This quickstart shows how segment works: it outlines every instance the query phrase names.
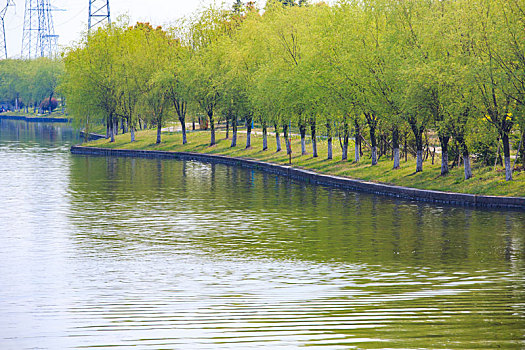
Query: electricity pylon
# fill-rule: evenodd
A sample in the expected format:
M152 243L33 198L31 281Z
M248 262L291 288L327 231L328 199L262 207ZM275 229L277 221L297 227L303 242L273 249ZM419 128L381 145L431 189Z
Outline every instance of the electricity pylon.
M58 50L58 44L57 46L58 37L55 33L52 12L54 9L51 7L50 0L26 0L25 9L21 57L30 59L40 57L55 57Z
M111 23L110 17L110 13L109 0L89 0L89 8L88 29L88 33L97 26L107 21L107 25Z
M10 0L7 0L5 7L0 10L0 31L1 29L0 36L0 59L7 59L8 55L7 54L7 46L6 42L5 25L4 19L9 6L15 6L14 1Z

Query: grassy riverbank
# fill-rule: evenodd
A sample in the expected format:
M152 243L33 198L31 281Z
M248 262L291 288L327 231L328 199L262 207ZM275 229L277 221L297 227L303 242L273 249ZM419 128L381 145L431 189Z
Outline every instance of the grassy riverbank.
M377 166L371 167L370 160L366 154L360 163L354 163L350 161L341 162L341 151L337 139L334 140L334 160L326 160L327 152L326 141L318 142L319 158L314 158L310 155L300 156L300 139L294 135L292 146L294 151L292 159L293 166L312 170L322 173L344 176L378 182L416 188L465 193L485 195L514 196L525 197L525 172L514 172L514 181L506 182L503 168L481 167L474 164L473 169L473 178L465 181L462 167L457 167L451 170L450 174L444 177L440 176L440 159L436 157L434 166L428 159L424 164L424 172L415 174L415 160L409 157L408 161L401 160L401 169L392 170L392 160L382 157ZM225 131L217 131L217 145L209 147L210 131L195 131L188 134L188 144L182 145L182 134L178 132L163 132L161 145L155 144L156 136L156 130L138 131L136 137L136 142L131 143L129 134L117 136L115 143L111 143L107 140L101 140L90 142L86 146L126 149L158 150L180 152L196 152L248 158L281 164L288 164L288 157L285 151L276 153L275 137L269 135L269 150L262 152L262 135L260 131L255 135L252 134L252 145L251 149L245 149L246 134L240 132L236 148L230 148L230 139L225 139ZM353 145L348 155L353 159ZM311 153L311 144L307 144L307 148ZM284 148L284 140L281 135L282 148Z

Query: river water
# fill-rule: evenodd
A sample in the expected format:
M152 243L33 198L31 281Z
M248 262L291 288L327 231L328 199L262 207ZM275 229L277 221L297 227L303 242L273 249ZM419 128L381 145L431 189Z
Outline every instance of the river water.
M68 125L57 126L0 120L0 349L132 348L137 349L250 349L254 348L293 349L306 346L330 349L371 348L410 349L525 348L525 212L480 210L417 203L309 185L268 174L228 166L166 160L72 156L68 147L77 141Z

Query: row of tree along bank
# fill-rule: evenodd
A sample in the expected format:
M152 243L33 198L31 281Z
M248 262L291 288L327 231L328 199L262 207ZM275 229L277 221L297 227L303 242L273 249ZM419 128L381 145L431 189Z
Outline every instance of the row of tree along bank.
M51 113L58 105L56 90L59 83L59 79L63 76L64 70L62 61L57 59L40 58L33 60L0 60L0 112L12 111L13 112L23 112L28 113L31 108L34 113Z
M381 156L391 155L394 169L400 165L400 148L412 152L416 160L416 172L422 171L424 154L436 151L429 146L435 138L442 155L441 175L447 174L450 167L463 163L465 179L472 177L471 158L480 164L495 165L500 157L505 166L507 181L512 179L511 149L515 148L524 163L525 113L525 0L395 0L347 0L332 5L269 1L264 9L237 1L231 9L208 8L168 29L140 23L130 27L124 20L86 36L64 55L65 73L61 86L71 113L87 131L94 122L104 121L108 136L113 142L118 123L134 142L136 129L153 125L157 127L157 143L161 143L161 129L169 119L179 118L183 135L182 143L186 143L186 115L198 115L210 126L212 146L216 143L215 124L222 119L232 131L231 148L237 145L237 125L246 124L246 148L251 146L251 130L254 122L262 127L264 149L268 148L267 134L271 131L275 133L277 150L281 150L281 134L290 160L292 152L290 139L291 127L295 127L301 138L301 153L305 155L307 134L310 138L313 158L318 156L318 136L327 137L328 159L333 157L333 144L338 143L342 150L341 159L348 159L350 139L355 139L354 162L360 162L365 149L374 166Z

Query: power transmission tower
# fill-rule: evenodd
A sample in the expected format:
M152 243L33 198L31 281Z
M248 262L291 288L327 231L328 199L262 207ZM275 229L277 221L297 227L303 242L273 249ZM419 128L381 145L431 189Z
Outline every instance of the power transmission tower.
M58 48L57 42L59 37L55 33L52 13L55 9L51 7L50 0L26 0L25 9L22 48L21 57L30 59L40 57L53 57L57 54Z
M107 21L107 25L111 23L110 17L110 13L109 0L89 0L89 9L88 28L88 32L91 32L92 29L101 24Z
M4 19L9 6L15 6L14 1L10 0L7 0L5 7L0 10L0 31L1 29L0 36L0 59L7 59L8 55L7 54L7 46L6 41L5 24Z

